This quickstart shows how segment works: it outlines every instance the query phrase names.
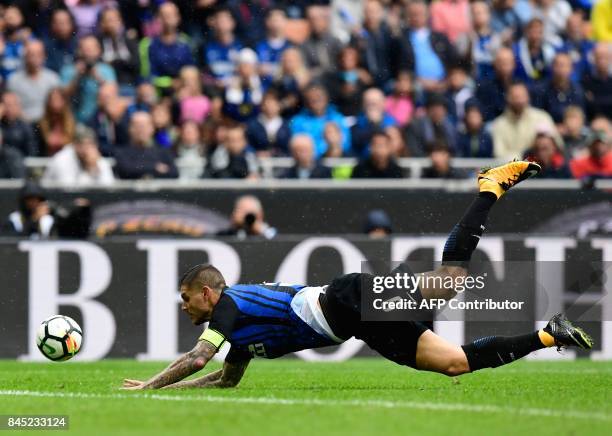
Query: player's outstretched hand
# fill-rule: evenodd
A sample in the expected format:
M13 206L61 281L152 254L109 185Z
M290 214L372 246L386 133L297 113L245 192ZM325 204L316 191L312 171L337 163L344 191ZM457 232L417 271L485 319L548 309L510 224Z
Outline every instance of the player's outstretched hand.
M143 389L143 386L144 382L142 381L130 379L124 379L123 383L123 387L120 389L127 390L136 390Z

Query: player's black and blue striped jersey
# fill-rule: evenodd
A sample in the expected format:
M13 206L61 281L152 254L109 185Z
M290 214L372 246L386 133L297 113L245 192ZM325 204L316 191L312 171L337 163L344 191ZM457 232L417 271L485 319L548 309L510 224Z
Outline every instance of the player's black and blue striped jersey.
M218 333L217 340L211 340L218 348L225 339L232 345L228 360L235 360L256 357L275 358L291 352L337 344L330 338L317 332L299 317L292 307L292 301L298 292L303 289L304 285L296 285L272 283L262 284L238 284L224 290L213 312L207 331L202 335L202 339L209 339L206 335Z

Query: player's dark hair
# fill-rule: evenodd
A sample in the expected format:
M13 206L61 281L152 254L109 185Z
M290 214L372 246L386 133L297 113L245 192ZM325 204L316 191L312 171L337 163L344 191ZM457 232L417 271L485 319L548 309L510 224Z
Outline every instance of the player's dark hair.
M226 287L225 279L219 270L210 264L198 264L186 271L183 275L180 280L179 286L185 286L190 287L197 282L201 286L207 286L219 293Z

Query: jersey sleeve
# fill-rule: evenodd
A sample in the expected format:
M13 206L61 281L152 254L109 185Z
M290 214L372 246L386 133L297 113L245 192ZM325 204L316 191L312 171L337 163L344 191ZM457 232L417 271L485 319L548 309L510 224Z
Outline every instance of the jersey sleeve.
M239 313L238 308L232 298L224 294L220 298L213 311L212 317L207 328L206 328L198 340L205 340L212 344L217 350L230 338L234 325Z

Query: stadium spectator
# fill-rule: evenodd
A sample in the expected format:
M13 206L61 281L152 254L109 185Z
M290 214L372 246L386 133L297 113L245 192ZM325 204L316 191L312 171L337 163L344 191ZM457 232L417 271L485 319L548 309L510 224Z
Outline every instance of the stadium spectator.
M593 52L594 64L592 68L585 72L582 83L585 93L587 113L588 117L591 118L598 114L604 114L608 116L612 113L612 67L612 44L601 42L594 47Z
M570 167L573 177L579 179L586 179L591 180L599 178L612 178L612 147L610 141L609 135L602 131L595 131L588 141L588 145L589 154L583 157L574 158L570 163Z
M524 36L517 41L513 46L514 54L517 62L515 76L519 79L531 84L535 84L548 78L550 74L550 67L556 52L555 47L544 38L544 24L541 18L532 18L525 27Z
M310 34L307 40L302 43L302 49L306 64L315 78L320 77L325 73L334 70L342 44L339 39L332 35L330 31L330 10L328 6L318 5L315 4L308 7L306 13L310 30Z
M564 0L533 0L532 7L533 16L541 18L543 22L544 39L554 46L559 47L562 43L561 35L565 30L567 21L572 12L572 8L568 2Z
M49 35L44 38L44 43L47 55L46 66L52 70L58 73L66 66L74 63L75 58L78 48L78 37L77 39L73 18L68 10L64 9L57 9L52 12Z
M351 44L356 47L362 54L361 59L363 67L369 72L377 86L382 88L386 86L393 77L399 63L399 59L393 54L397 52L400 43L392 32L385 20L385 11L381 0L366 0L364 3L364 20L362 26L356 26L352 32L351 40Z
M4 142L0 131L0 179L14 179L23 178L25 174L25 170L23 162L23 156L21 152L13 147L7 146Z
M408 20L408 28L403 38L403 48L401 53L403 65L414 71L416 79L424 90L430 92L439 92L443 91L447 68L456 63L458 55L454 47L444 34L429 30L428 23L428 5L422 0L415 0L408 3L406 8Z
M549 113L557 125L562 122L566 108L571 105L584 108L584 93L580 85L571 81L573 62L567 53L558 53L555 57L552 66L552 74L551 78L540 86L534 88L533 93L534 106L539 107Z
M258 167L255 154L248 147L245 130L241 124L227 126L223 141L215 149L208 161L206 176L214 178L235 179L243 179L245 178L254 179L258 178Z
M454 154L457 143L457 132L448 115L445 97L439 94L431 94L426 103L426 112L423 116L415 118L408 127L407 132L407 143L411 156L425 156L428 152L426 146L431 143L440 142L444 144Z
M172 147L176 136L175 131L175 127L172 122L172 118L170 109L168 103L163 101L157 103L152 107L151 112L154 128L154 142L157 146L168 149Z
M160 5L157 15L161 27L159 36L145 38L141 41L139 49L141 56L140 60L141 76L150 80L153 85L161 92L166 94L172 92L173 79L177 78L182 67L195 64L188 37L178 32L181 19L180 12L175 4L171 2L165 2Z
M491 26L491 11L488 3L483 0L477 0L470 3L470 14L472 25L469 32L463 35L457 40L456 44L460 53L469 59L475 70L475 78L480 80L493 78L493 62L497 51L502 45L511 35L494 32Z
M493 142L491 136L484 126L483 116L479 106L476 101L472 100L467 102L463 122L463 126L458 135L456 155L460 157L493 158Z
M51 156L73 140L75 130L76 122L71 109L69 101L62 88L55 88L49 92L45 106L45 110L39 124L39 148L41 156Z
M351 135L343 117L336 109L329 105L328 95L324 87L320 85L314 84L307 87L304 93L306 103L306 107L292 119L290 125L292 134L305 133L310 134L315 143L315 157L318 159L327 152L327 146L324 139L324 132L325 126L329 123L336 123L341 130L343 139L343 144L342 149L344 153L348 153L351 142Z
M69 187L100 186L108 186L114 182L114 175L110 164L102 158L99 152L94 131L83 126L77 126L73 143L66 146L53 156L46 168L42 179L43 183L49 183Z
M503 159L511 159L521 156L530 147L538 130L545 129L555 132L555 138L558 138L553 120L546 112L531 106L526 85L520 82L516 82L509 86L507 93L507 107L503 114L496 118L492 124L492 133L494 145L494 156Z
M561 51L569 54L573 62L573 67L572 80L576 82L580 81L585 71L590 68L589 61L590 54L594 46L594 42L587 38L587 24L584 19L582 11L574 11L568 18L565 31L563 35L564 39Z
M427 148L429 152L428 155L431 162L431 165L423 170L421 177L425 179L455 179L466 178L466 173L451 166L451 152L446 144L439 142L435 142L428 145Z
M314 144L311 137L305 134L297 134L291 138L290 145L291 154L294 160L295 164L282 175L283 178L294 179L310 179L331 178L331 170L314 159Z
M180 122L193 121L200 123L204 122L211 108L211 104L209 98L202 92L202 84L200 71L195 66L184 66L179 73L179 87L176 93L176 103Z
M260 114L249 122L247 126L247 135L249 143L254 149L257 154L266 156L277 155L287 155L289 139L291 134L289 123L281 117L281 105L276 90L270 89L263 95Z
M115 151L116 167L116 171L118 176L123 179L166 178L178 178L178 172L172 155L170 150L158 147L155 145L153 137L154 133L154 126L152 116L146 112L135 112L131 117L129 127L130 142L128 146L117 147Z
M92 127L97 135L97 142L101 153L105 156L112 156L116 145L125 145L128 140L128 109L130 102L128 98L119 96L119 87L117 83L113 82L108 82L101 85L98 94L98 108L92 122Z
M357 118L355 124L351 129L351 136L352 140L351 151L352 154L359 157L365 157L368 152L368 144L370 143L373 132L377 130L383 130L396 124L395 120L390 114L385 111L385 97L382 91L376 88L370 88L363 94L362 109Z
M78 0L75 2L66 2L70 11L74 17L78 36L81 37L93 34L95 32L98 22L98 18L104 6L104 4L109 2L105 0Z
M402 157L408 157L409 155L408 151L404 137L404 133L402 129L398 126L390 126L385 129L385 131L389 137L392 151L392 155L397 158Z
M102 61L112 66L117 76L117 82L119 83L121 94L125 96L133 96L135 93L135 87L138 82L140 71L140 67L138 47L138 40L127 34L120 11L117 7L109 7L102 11L100 17L100 42L102 49Z
M92 123L92 119L96 112L97 100L97 95L101 84L105 82L116 82L116 76L112 67L100 60L101 52L100 44L95 36L90 35L82 38L79 41L78 59L74 65L67 65L62 68L60 75L67 94L73 103L73 109L77 120L84 124Z
M135 112L139 111L150 112L153 106L157 103L158 99L157 91L153 85L150 82L144 81L137 86L136 91L136 95L134 100L127 110L128 118ZM181 95L179 91L179 99Z
M585 153L587 147L586 143L590 135L590 131L585 125L585 116L583 111L581 108L574 106L568 106L565 111L563 122L560 127L560 131L565 147L566 154L570 157L577 157Z
M284 51L292 45L287 39L286 35L287 17L284 9L277 7L271 7L266 13L265 23L266 35L264 39L258 42L255 49L260 63L259 66L261 75L266 81L270 81L277 76L280 70L281 59Z
M412 78L412 74L406 70L401 70L394 81L392 93L386 97L385 104L385 111L391 115L399 126L404 127L411 121L415 113L414 92Z
M235 37L235 21L229 9L223 8L218 8L210 18L210 25L212 33L212 37L205 43L203 51L204 60L204 64L215 81L219 85L224 85L233 76L235 67L234 64L239 52L243 47L242 43Z
M364 226L364 233L367 234L370 239L379 239L387 237L393 232L391 219L385 211L381 209L376 209L368 212Z
M266 12L268 8L274 5L275 0L229 0L226 3L236 21L236 33L239 39L245 43L248 47L254 47L257 43L265 38L265 24ZM218 1L216 3L223 3Z
M368 72L359 66L359 54L356 48L351 46L347 46L342 48L338 56L338 66L336 70L326 73L322 79L327 89L331 101L344 116L356 116L358 112L364 90L372 83L372 79Z
M5 83L12 73L21 68L23 63L23 55L25 43L30 39L31 33L30 29L24 27L24 19L21 11L17 6L9 4L4 10L3 17L3 23L0 48L0 76Z
M612 4L607 0L594 0L594 4L591 15L593 31L593 39L597 40L597 41L612 42Z
M568 166L562 149L556 141L555 137L549 131L540 131L537 134L531 147L526 152L524 158L531 161L534 161L541 165L542 169L538 175L539 178L557 179L564 178L571 178L572 176Z
M389 137L383 130L378 130L373 133L369 147L370 151L369 156L361 160L353 169L351 176L353 178L403 178L404 176L402 168L397 163L393 156Z
M483 110L483 115L486 122L491 121L503 113L506 103L506 89L512 83L515 66L515 61L513 52L508 48L502 47L497 52L494 63L494 76L491 78L480 83L476 90L476 96Z
M60 82L59 76L51 70L44 67L45 61L45 53L44 45L39 40L30 40L25 44L24 53L24 64L23 68L13 73L9 79L7 85L7 89L18 96L22 104L24 119L30 123L35 123L39 121L43 114L45 101L50 90L55 87L59 86Z
M224 113L230 118L238 122L247 122L257 116L264 92L264 85L258 73L258 62L257 55L251 48L244 48L239 51L236 61L236 74L228 79L224 97Z
M2 131L3 144L18 151L24 156L36 156L38 153L38 148L35 137L30 124L24 120L20 101L18 96L11 92L5 92L2 96L0 108L0 124Z
M182 179L193 180L201 178L206 164L206 147L201 138L201 133L197 122L192 120L188 120L182 123L178 140L175 145L176 164L179 168L180 178Z
M323 157L342 157L344 153L343 148L344 139L343 132L340 126L336 123L327 123L324 128L323 135L323 139L326 147L326 151Z
M278 91L281 102L282 113L284 117L291 117L297 114L302 107L302 93L310 82L311 78L310 72L305 65L302 53L298 48L290 47L284 51L281 60L281 69L273 84L273 88Z
M515 0L492 0L491 4L492 8L491 13L491 27L494 33L502 35L505 40L512 40L516 35L520 34L521 24L522 26L521 19L515 8L516 2Z
M609 118L604 115L601 115L594 117L590 124L590 130L594 132L602 132L608 136L612 135L612 123Z
M51 236L54 226L55 221L52 215L44 192L42 188L32 182L27 182L20 192L18 200L18 209L9 214L3 228L3 233L10 235L27 237L33 239L45 239Z
M465 107L465 103L473 97L474 93L474 85L465 66L458 64L449 68L449 72L446 81L447 83L445 95L448 101L449 116L455 126L464 117Z
M469 4L468 0L440 0L431 4L431 30L445 34L451 43L455 43L461 37L465 35L470 31L471 27L469 12Z
M266 222L263 207L261 203L257 197L250 195L245 195L238 198L235 203L230 219L231 224L229 228L218 233L218 236L234 236L240 239L245 239L255 237L270 239L274 238L277 234L277 230Z
M310 3L330 4L331 10L331 28L332 34L338 38L344 44L349 43L351 35L364 19L364 0L315 0Z

